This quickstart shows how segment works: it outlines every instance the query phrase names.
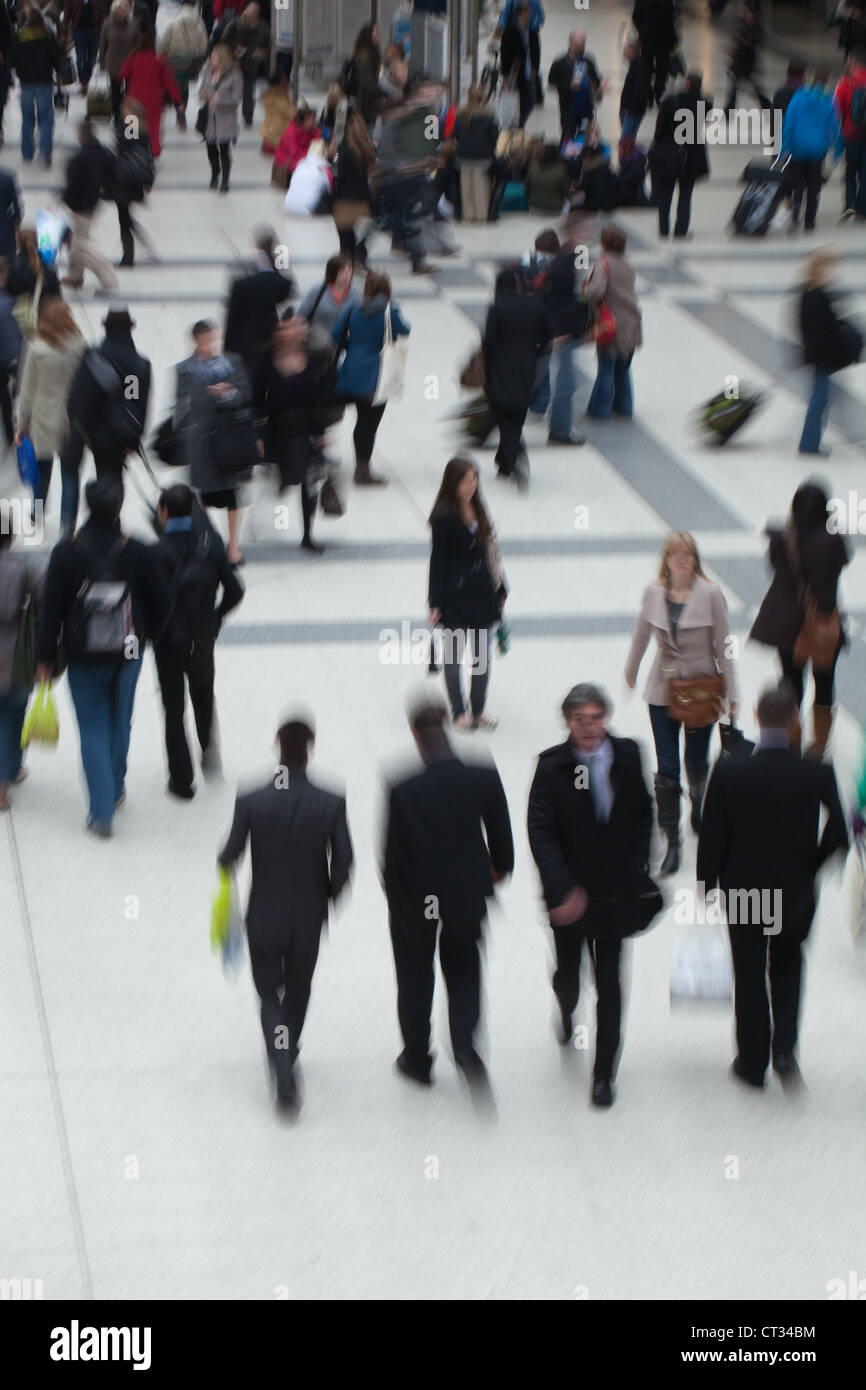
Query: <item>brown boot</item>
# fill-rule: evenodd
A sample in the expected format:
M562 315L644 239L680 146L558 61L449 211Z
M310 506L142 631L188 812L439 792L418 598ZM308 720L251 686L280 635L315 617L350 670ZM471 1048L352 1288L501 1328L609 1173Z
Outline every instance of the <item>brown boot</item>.
M804 756L818 760L822 760L830 735L834 710L830 707L815 704L813 708L813 719L814 741L805 748Z
M372 474L370 470L370 461L366 460L356 459L356 464L353 481L356 486L387 486L387 480L381 477Z

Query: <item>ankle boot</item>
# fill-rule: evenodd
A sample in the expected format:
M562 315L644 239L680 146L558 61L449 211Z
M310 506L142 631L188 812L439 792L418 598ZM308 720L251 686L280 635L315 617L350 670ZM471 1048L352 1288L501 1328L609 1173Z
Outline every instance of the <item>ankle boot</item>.
M353 481L356 486L387 486L387 480L378 476L372 474L370 470L370 461L356 458L356 464Z
M703 767L692 767L686 764L686 770L691 806L691 812L690 823L692 831L697 834L701 827L701 819L702 805L707 779L707 769Z
M654 780L656 799L658 826L667 839L667 850L659 870L660 875L664 876L675 873L679 867L681 842L680 831L680 806L681 790L680 783L657 773Z
M832 707L815 704L813 708L813 718L814 740L805 748L804 756L818 760L822 760L830 735L833 717Z

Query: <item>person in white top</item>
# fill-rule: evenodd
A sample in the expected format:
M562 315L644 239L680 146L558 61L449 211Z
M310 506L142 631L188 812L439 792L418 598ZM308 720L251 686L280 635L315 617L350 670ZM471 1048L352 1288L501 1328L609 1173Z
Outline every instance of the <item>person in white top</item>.
M333 171L327 156L327 147L324 141L318 140L312 143L306 156L299 163L294 170L284 204L285 211L290 214L308 216L320 210L328 211L324 205L329 199L333 186Z

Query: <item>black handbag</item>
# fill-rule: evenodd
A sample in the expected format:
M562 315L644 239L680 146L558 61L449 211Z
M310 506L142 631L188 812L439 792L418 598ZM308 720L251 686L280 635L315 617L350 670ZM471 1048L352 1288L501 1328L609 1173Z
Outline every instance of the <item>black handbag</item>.
M169 414L158 427L152 439L152 444L158 458L169 467L181 466L184 462L180 439L178 433L175 429L173 415Z
M195 130L204 138L206 134L208 124L209 106L205 103L200 106L196 117L195 126Z
M211 454L218 469L226 474L238 474L249 473L260 460L258 449L258 438L252 414L241 410L222 417L210 437Z
M726 757L743 758L751 756L755 746L754 742L747 739L743 733L736 725L732 717L729 723L720 722L719 727L722 755Z

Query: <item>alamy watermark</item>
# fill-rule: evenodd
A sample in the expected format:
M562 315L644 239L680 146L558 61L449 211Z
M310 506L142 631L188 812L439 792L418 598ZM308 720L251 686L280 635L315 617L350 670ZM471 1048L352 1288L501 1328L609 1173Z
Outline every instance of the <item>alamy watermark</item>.
M687 107L679 108L675 113L674 138L679 145L748 145L761 146L766 156L781 151L783 113L780 109L734 108L730 110L708 106L702 98L697 103L694 111Z
M43 522L43 502L38 499L31 502L29 498L0 498L0 535L11 535L23 538L26 545L40 545L43 540L44 529Z
M704 882L698 882L696 889L677 889L674 895L674 920L677 925L686 926L720 925L724 924L760 926L766 936L777 936L782 930L782 890L778 888L727 889L712 888L707 892Z

